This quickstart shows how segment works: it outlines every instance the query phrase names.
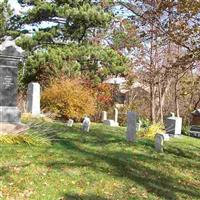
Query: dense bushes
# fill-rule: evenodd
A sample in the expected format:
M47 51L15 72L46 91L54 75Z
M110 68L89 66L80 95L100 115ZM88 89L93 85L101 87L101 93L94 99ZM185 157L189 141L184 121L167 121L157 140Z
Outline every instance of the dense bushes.
M74 80L64 79L60 79L62 80L55 80L45 89L44 90L42 96L42 104L45 110L54 113L56 117L64 119L67 119L72 118L76 120L79 120L84 117L85 113L87 115L92 115L95 113L96 105L95 97L90 89L84 86L78 79Z

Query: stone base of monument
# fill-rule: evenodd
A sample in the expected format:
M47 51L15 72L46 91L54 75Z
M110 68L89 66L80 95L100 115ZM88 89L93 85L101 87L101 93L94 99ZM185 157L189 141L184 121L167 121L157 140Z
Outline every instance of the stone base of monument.
M0 106L0 122L16 123L20 123L20 119L21 113L17 107L10 107L4 106Z
M119 123L114 121L115 120L105 120L104 119L103 124L113 127L118 127L119 125Z
M172 138L178 138L182 137L182 134L169 134L169 137Z
M165 133L166 134L162 134L164 139L164 141L169 141L170 139L170 135Z
M21 134L25 132L29 129L29 127L23 124L19 123L15 124L16 123L1 123L0 121L0 135L11 134Z
M196 125L192 125L189 132L190 136L200 138L200 126L198 125L194 126Z

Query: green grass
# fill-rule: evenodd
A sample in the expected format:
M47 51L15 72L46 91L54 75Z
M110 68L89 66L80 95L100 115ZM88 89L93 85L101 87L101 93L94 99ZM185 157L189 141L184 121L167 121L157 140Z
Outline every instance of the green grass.
M37 125L33 125L29 132L31 134L35 133L47 136L51 139L52 145L36 146L32 146L24 144L12 145L1 145L0 148L1 155L0 160L0 199L19 200L26 200L30 199L39 200L133 200L147 199L149 200L158 199L192 199L190 200L200 199L200 140L188 137L183 137L179 139L172 139L165 144L164 153L156 153L154 150L154 145L152 141L139 139L136 144L130 144L125 141L125 128L113 128L97 124L93 124L90 133L82 133L80 130L80 125L76 124L73 128L69 128L64 125L65 124L41 121Z

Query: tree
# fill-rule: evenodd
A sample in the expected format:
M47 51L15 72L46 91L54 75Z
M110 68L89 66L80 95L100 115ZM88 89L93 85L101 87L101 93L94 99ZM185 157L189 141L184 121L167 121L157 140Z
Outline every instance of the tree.
M70 0L63 0L49 1L45 0L31 1L25 1L21 0L17 2L19 2L22 7L26 7L31 6L25 14L16 16L13 17L14 26L22 33L30 33L30 26L35 27L34 34L21 38L29 44L25 46L30 50L34 47L39 48L51 45L62 45L67 43L71 41L82 42L93 35L96 28L104 29L107 26L111 19L111 15L103 10L100 5L100 4L90 0L81 1L77 0L72 1Z
M101 44L97 44L92 40L98 33L105 31L111 21L112 17L111 13L105 11L101 6L100 2L87 0L85 1L76 0L74 1L64 0L50 1L41 0L37 1L18 1L23 7L31 6L29 10L22 15L12 17L13 26L21 33L21 37L17 40L17 44L27 51L28 58L25 64L26 69L21 70L21 77L22 85L26 84L30 81L40 81L41 83L48 82L49 77L63 75L67 75L71 77L78 75L84 75L98 83L102 81L109 75L117 75L126 73L126 69L127 59L117 52ZM30 27L34 28L33 33L30 32Z
M144 0L131 0L129 1L116 1L118 5L120 5L126 9L126 13L129 13L128 18L130 18L138 29L143 45L136 57L138 57L139 62L137 62L139 68L140 76L144 81L144 83L148 84L150 89L151 109L151 118L153 122L158 118L163 122L163 114L165 98L168 93L168 91L174 87L174 108L179 116L179 110L178 95L177 91L179 87L179 83L184 76L195 66L199 59L199 46L198 44L200 32L199 23L199 13L200 3L197 1L193 1L189 0L183 1L169 0L165 1L157 0L152 1Z
M5 1L0 2L0 39L1 43L3 40L4 42L5 36L12 35L14 34L14 31L11 31L10 28L11 27L10 22L10 17L12 14L12 12L7 0L3 0Z
M32 55L29 56L25 64L25 68L21 65L20 72L20 78L21 86L25 86L31 81L37 81L44 86L48 84L49 80L54 77L59 77L63 75L67 75L69 77L85 76L85 78L91 79L93 83L97 84L103 82L108 76L115 75L125 75L127 70L128 60L123 56L119 54L111 48L107 47L103 47L98 45L86 44L72 44L58 48L50 47L45 50L36 52Z

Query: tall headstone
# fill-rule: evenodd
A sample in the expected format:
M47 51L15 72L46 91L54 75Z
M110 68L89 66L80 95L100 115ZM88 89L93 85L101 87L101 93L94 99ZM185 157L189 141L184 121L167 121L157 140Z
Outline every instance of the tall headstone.
M164 136L161 134L156 134L155 139L155 150L158 152L163 152L164 140Z
M136 140L137 124L137 113L129 111L127 115L127 141L131 142L135 142Z
M182 125L182 118L178 117L175 117L175 116L172 112L171 116L166 118L164 122L166 131L166 133L171 135L173 136L177 136L181 135Z
M114 120L117 124L118 122L118 109L116 107L114 110Z
M19 123L20 121L20 115L21 115L19 110L17 107L17 84L18 64L22 57L22 49L16 46L14 42L12 41L6 41L0 45L0 122L7 123Z
M106 111L102 111L102 116L101 120L103 123L106 119L107 121L107 112Z
M31 82L31 84L30 82L28 86L27 97L27 112L28 112L35 116L40 115L40 84L38 83Z

